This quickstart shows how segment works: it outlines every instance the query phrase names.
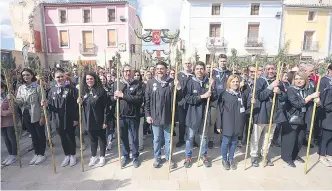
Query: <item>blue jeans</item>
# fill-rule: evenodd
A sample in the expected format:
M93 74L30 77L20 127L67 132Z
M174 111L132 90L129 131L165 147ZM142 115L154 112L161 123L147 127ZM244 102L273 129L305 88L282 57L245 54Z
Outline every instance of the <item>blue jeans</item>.
M187 126L186 130L187 134L186 142L185 157L190 158L192 157L192 147L195 135L198 133L198 128L192 128ZM207 149L206 144L207 136L207 131L205 131L205 133L202 146L201 153L201 157L206 157L207 155ZM199 133L200 141L201 143L202 137L202 132Z
M238 136L222 136L221 152L223 160L230 161L232 161L234 158L234 156L237 145ZM228 157L227 155L228 153Z
M121 148L122 156L129 158L130 149L129 144L128 132L131 137L132 141L132 158L134 159L138 158L139 154L138 147L139 147L138 136L139 123L137 120L133 119L129 119L125 118L126 119L120 119L120 130Z
M153 126L152 124L153 136L153 140L154 154L154 158L157 159L157 158L161 158L161 149L163 140L163 136L164 134L165 148L165 157L167 161L169 159L170 145L170 137L171 125L161 126Z

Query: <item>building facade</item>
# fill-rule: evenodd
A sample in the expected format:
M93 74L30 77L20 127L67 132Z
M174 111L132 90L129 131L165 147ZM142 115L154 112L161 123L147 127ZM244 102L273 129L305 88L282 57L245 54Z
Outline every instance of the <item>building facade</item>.
M231 49L236 49L239 56L257 55L258 54L277 55L280 42L281 24L282 2L279 0L250 1L242 0L187 0L183 2L180 23L180 38L184 40L186 49L186 54L192 55L196 49L201 61L211 61L210 56L214 51L217 56L221 53L231 55Z
M309 0L286 0L284 3L284 10L283 31L282 35L283 43L289 42L289 54L297 54L301 55L301 60L309 59L318 60L322 60L326 57L331 54L331 50L332 20L332 0L323 0L319 1Z
M134 30L138 21L136 13L136 9L124 0L110 0L108 1L78 2L56 3L45 3L42 5L44 14L43 24L45 28L46 49L49 66L52 66L56 63L66 63L75 62L80 59L84 62L95 63L100 66L107 67L112 66L112 59L117 51L120 51L122 64L132 64L138 61L137 57L131 57L130 44L136 44L136 36Z

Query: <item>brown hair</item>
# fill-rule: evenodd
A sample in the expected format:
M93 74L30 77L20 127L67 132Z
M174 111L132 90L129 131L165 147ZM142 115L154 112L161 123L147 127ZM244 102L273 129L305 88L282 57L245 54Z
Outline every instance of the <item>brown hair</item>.
M300 72L295 72L293 77L292 84L292 85L296 85L295 84L294 82L297 75L301 77L301 78L305 80L305 84L304 87L307 88L308 88L308 77L305 72L298 71Z
M230 89L231 85L231 81L236 78L240 81L240 76L238 75L233 74L229 76L226 84L226 89Z

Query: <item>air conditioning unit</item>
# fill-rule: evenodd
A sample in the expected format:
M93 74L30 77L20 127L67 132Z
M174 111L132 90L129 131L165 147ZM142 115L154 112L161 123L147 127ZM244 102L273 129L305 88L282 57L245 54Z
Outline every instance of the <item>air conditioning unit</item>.
M121 15L123 16L120 16L120 20L122 21L126 20L125 16Z
M277 12L275 17L279 18L281 16L281 12Z

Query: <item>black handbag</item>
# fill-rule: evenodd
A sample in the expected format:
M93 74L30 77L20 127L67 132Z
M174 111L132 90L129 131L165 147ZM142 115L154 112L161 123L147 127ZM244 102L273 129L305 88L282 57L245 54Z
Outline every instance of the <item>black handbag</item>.
M290 117L289 123L292 125L304 125L305 124L304 121L303 117L297 116L298 115L294 115Z

